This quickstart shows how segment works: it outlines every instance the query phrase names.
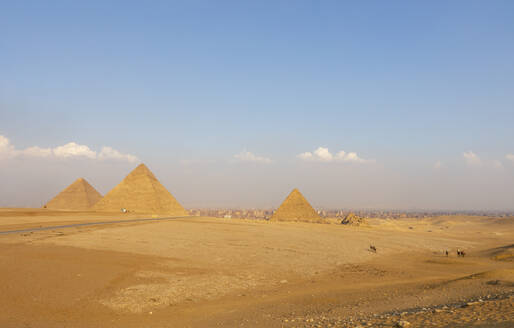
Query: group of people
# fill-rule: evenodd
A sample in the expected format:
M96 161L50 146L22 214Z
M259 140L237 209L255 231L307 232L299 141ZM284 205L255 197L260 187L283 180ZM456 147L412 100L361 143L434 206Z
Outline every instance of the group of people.
M457 249L457 256L460 257L464 257L466 254L463 250ZM448 250L445 250L445 254L447 258L449 255L449 254Z
M457 251L457 256L460 257L465 257L466 253L458 248ZM370 245L369 250L370 251L374 253L378 252L377 251L376 247L374 245ZM446 256L447 258L449 255L449 251L447 250L445 250L444 253Z

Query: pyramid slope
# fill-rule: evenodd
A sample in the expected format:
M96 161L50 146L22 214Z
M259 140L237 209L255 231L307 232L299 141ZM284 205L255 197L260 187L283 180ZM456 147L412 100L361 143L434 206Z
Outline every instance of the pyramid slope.
M279 221L296 221L317 222L322 221L318 214L305 198L299 191L298 189L294 189L288 196L277 210L273 215L271 219Z
M102 198L102 195L83 178L79 178L47 203L44 207L51 209L74 210L88 210Z
M119 212L123 208L127 209L129 212L151 214L161 214L181 216L189 215L188 213L169 192L156 178L153 174L144 164L140 164L115 187L104 196L93 208L98 211Z

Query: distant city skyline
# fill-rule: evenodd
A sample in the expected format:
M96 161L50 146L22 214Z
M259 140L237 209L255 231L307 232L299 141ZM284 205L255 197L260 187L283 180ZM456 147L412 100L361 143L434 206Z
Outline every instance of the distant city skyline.
M147 4L93 1L85 3L60 1L45 3L27 1L0 3L0 206L40 206L80 176L85 178L104 195L140 162L147 164L167 189L187 208L276 208L293 188L298 187L315 208L357 208L459 210L514 210L514 23L512 19L514 4L510 1L433 1L425 3L372 1L367 3L261 1L253 4L234 1L154 2Z

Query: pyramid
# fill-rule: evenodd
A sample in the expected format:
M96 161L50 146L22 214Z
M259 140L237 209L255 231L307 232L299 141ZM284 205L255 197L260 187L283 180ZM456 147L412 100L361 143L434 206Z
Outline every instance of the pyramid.
M317 222L321 222L321 219L317 213L314 209L299 191L296 187L288 196L277 210L272 216L271 220L282 221L296 221Z
M74 182L62 191L43 207L51 209L74 210L88 210L102 198L101 194L84 179L80 178Z
M156 178L153 174L144 164L141 164L130 173L115 187L104 196L94 207L95 210L109 212L120 212L123 208L129 212L151 214L161 214L179 216L184 216L189 214Z

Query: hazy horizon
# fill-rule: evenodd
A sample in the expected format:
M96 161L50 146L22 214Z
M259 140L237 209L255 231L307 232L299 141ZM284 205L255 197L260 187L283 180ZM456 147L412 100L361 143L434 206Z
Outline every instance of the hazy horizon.
M86 3L52 2L3 2L0 6L0 207L39 207L80 176L86 178L103 196L141 162L146 164L185 208L213 207L276 208L293 188L298 188L315 208L427 209L432 210L514 210L514 41L513 1L440 1L413 3L408 1L359 3L262 1L254 4L233 1L155 2L148 4L91 1Z

